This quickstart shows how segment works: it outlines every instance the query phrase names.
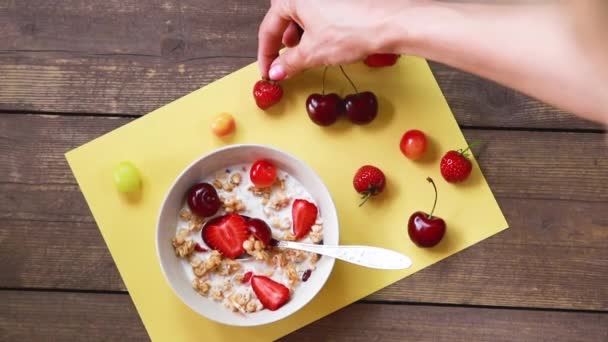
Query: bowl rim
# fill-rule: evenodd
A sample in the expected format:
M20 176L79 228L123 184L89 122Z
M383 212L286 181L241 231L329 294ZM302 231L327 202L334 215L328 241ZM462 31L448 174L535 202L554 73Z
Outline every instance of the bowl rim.
M175 178L166 191L158 211L155 230L155 243L157 260L164 278L174 294L191 310L201 316L214 322L229 326L242 327L250 327L266 325L277 322L290 316L299 311L312 301L325 286L334 269L335 263L335 258L326 258L329 270L320 281L320 287L311 298L296 309L289 313L276 319L252 324L246 320L241 323L229 323L204 314L195 309L180 293L169 279L161 258L160 247L160 226L162 214L172 190L176 187L178 183L187 172L203 160L215 154L230 150L248 147L259 148L273 151L273 152L284 155L294 160L300 166L305 168L307 173L310 173L314 180L320 184L323 191L327 193L331 210L334 212L336 220L336 238L338 244L340 239L339 232L339 218L335 204L331 193L317 172L304 161L290 153L269 145L248 143L234 144L214 149L197 158L187 165Z

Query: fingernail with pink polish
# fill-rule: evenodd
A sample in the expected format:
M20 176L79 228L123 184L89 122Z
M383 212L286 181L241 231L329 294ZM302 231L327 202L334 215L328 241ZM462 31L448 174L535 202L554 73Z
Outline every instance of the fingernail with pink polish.
M272 65L269 71L269 78L272 80L278 81L282 80L286 77L286 73L284 69L280 64Z

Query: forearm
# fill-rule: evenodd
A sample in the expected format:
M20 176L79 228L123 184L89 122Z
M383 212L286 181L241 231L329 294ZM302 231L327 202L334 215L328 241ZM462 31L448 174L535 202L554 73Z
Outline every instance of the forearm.
M608 113L608 81L595 69L577 41L567 16L558 3L516 4L479 4L429 1L409 12L410 19L399 24L408 40L403 46L403 53L419 55L487 78L511 87L559 107L593 120L606 122Z

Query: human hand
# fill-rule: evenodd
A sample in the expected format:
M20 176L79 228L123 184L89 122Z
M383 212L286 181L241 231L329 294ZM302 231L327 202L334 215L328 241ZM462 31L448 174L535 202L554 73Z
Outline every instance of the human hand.
M369 0L273 0L271 6L262 23L259 30L258 62L262 77L278 80L290 77L306 69L324 65L332 65L356 62L373 53L402 53L403 34L399 18L401 13L414 1L392 0L379 1ZM279 55L282 43L288 47L285 52ZM301 38L297 25L304 30Z

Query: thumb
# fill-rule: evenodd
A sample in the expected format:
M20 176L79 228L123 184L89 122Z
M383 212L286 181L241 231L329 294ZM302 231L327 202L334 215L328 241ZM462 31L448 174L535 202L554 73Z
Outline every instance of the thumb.
M290 78L302 71L315 66L310 52L311 50L306 48L307 46L306 42L303 39L299 44L294 47L287 49L275 59L270 68L269 73L269 78L273 80L278 81L288 78Z

